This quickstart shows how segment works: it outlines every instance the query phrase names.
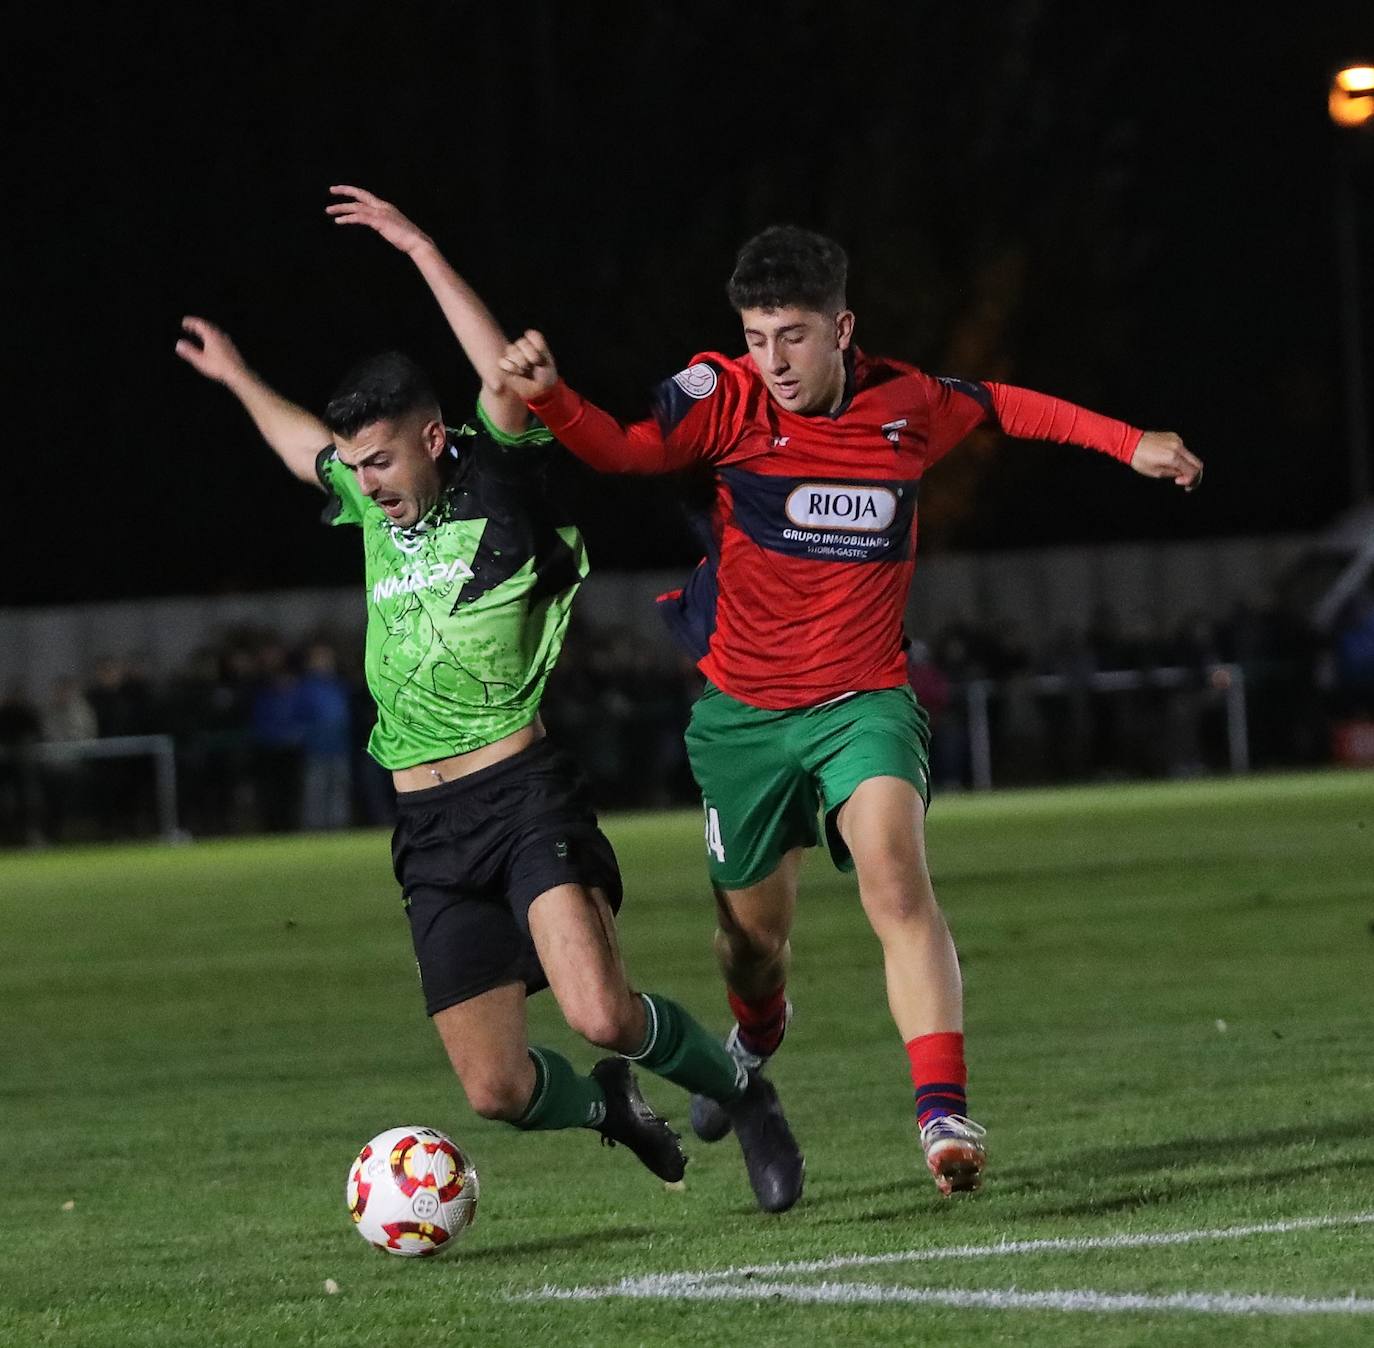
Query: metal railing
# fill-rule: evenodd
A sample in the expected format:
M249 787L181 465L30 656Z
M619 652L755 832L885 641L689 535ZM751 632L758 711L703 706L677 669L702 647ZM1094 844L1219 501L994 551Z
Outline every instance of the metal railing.
M1182 688L1197 684L1200 672L1197 668L1168 667L1145 670L1098 672L1077 676L1054 674L1026 676L1019 684L1037 694L1056 695L1080 691L1111 693ZM1236 664L1216 664L1202 669L1203 687L1224 694L1229 765L1233 773L1247 773L1250 762L1245 680L1242 668ZM990 702L1005 692L1005 681L978 678L965 685L968 715L969 764L973 788L985 791L993 786L993 762Z
M1038 699L1091 694L1096 696L1156 691L1205 694L1213 716L1221 710L1225 728L1217 723L1212 762L1224 761L1232 773L1247 773L1251 758L1245 675L1238 664L1216 664L1201 668L1170 667L1093 673L1025 675L1009 679L973 679L959 688L966 715L957 732L967 751L959 776L976 790L992 789L998 767L1004 777L1017 777L1009 745L998 755L998 737L1010 731L1004 720L999 727L998 704L1012 694L1028 693ZM12 763L26 759L36 767L62 768L106 760L149 758L153 764L152 801L158 836L169 842L185 842L190 836L183 826L183 803L194 817L195 803L180 802L176 740L168 734L144 735L36 743L25 748L0 751L0 760ZM679 727L665 723L664 733L675 741ZM218 832L213 822L199 825ZM684 768L682 784L690 791ZM635 788L642 792L646 783L640 780ZM603 791L615 785L602 783Z
M167 842L185 842L189 836L181 829L179 821L177 775L174 740L171 736L159 734L48 742L33 744L28 751L38 761L56 764L77 763L90 760L151 757L154 765L154 791L159 835Z

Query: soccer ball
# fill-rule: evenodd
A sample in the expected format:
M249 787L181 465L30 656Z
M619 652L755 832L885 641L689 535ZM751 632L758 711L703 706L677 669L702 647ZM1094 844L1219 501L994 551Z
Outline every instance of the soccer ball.
M444 1133L427 1127L403 1126L381 1132L363 1147L349 1169L344 1198L360 1235L378 1248L403 1257L429 1256L453 1249L457 1238L474 1222L479 1192L478 1174L470 1158Z

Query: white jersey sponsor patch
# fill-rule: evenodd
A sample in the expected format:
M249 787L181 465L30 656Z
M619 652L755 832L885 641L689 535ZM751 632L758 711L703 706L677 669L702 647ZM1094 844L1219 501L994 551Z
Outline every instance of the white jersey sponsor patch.
M897 499L892 490L882 487L855 487L833 484L804 483L795 488L786 499L785 512L792 524L805 528L880 531L891 525L895 516Z

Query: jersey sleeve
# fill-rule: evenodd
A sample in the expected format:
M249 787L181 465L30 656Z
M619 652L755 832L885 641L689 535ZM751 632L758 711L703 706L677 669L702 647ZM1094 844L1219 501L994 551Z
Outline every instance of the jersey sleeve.
M451 437L466 436L466 447L475 455L484 474L508 486L519 487L539 479L548 462L554 437L544 425L535 420L525 431L513 434L496 427L479 399L476 408L476 426L466 426L449 432Z
M990 382L985 385L1001 428L1009 435L1077 445L1106 454L1126 464L1130 463L1143 431L1124 422L1107 417L1058 398L1014 386Z
M653 418L624 425L561 382L541 398L528 405L563 445L598 471L643 474L665 473L725 458L740 438L744 422L745 389L733 363L712 353L696 357L688 367L656 387Z
M922 375L927 397L928 421L927 442L928 466L942 458L973 430L995 416L990 394L983 383L949 377Z
M331 525L350 524L361 525L367 499L358 487L355 474L338 459L335 447L331 444L321 450L316 459L316 474L329 499L322 517L324 522Z
M654 393L654 420L669 450L689 462L717 462L727 457L744 432L747 383L735 364L713 352L696 356L686 368L660 383Z
M1027 389L991 381L969 381L955 378L926 376L930 414L930 462L940 459L976 426L990 422L1010 436L1072 444L1097 451L1129 464L1143 432L1128 424L1091 411L1070 402Z

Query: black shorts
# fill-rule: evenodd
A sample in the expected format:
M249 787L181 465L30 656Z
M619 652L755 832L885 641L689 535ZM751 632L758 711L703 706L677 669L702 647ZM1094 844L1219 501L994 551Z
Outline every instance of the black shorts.
M614 912L621 906L622 884L614 852L599 827L579 772L569 756L543 739L518 754L464 777L421 791L397 793L398 817L392 847L394 872L402 888L427 1009L430 1015L503 984L523 980L529 993L548 986L529 933L528 910L535 897L555 887L571 883L603 890Z

